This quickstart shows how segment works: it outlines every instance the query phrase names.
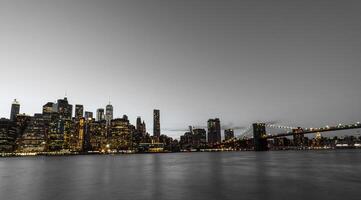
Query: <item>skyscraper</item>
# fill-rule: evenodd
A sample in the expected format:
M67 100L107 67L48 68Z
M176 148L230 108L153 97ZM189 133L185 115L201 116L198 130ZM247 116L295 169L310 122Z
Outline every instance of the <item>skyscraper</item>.
M83 105L77 105L79 104L75 105L75 118L79 119L83 117L83 112L84 108Z
M153 114L153 135L158 141L161 133L160 130L160 111L156 109L154 109Z
M87 111L86 110L84 115L85 119L92 119L93 117L93 112Z
M96 117L97 121L103 121L104 119L104 109L103 108L99 108L98 110L97 108L97 117L96 115L97 119Z
M142 124L141 117L137 117L136 124L136 129L138 132L142 132Z
M14 100L11 106L10 121L15 121L16 119L16 115L19 114L20 109L20 105L18 101L15 99Z
M105 117L107 126L109 126L111 123L112 118L113 120L113 107L110 103L109 101L109 103L106 107L106 112Z
M208 122L208 142L210 145L214 145L214 144L222 142L221 141L221 133L220 120L217 118L213 119L209 119Z
M58 112L59 114L60 119L71 119L72 117L72 110L73 106L72 105L68 103L67 97L64 97L64 99L58 99L56 104L54 104L54 108L55 112Z
M49 102L44 105L43 106L43 110L42 114L45 115L49 115L54 112L54 104L53 102Z

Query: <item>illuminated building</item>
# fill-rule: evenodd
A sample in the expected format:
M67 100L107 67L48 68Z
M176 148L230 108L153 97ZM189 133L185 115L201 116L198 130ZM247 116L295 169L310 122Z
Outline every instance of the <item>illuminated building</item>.
M132 145L132 138L131 133L129 127L129 121L125 118L116 118L118 119L113 119L111 122L111 126L109 131L108 140L110 145L110 149L119 150L126 150L131 149Z
M234 130L232 129L226 129L225 131L224 129L225 141L230 140L234 138Z
M111 121L113 118L113 107L110 103L109 101L109 103L106 107L105 119L106 121L107 126L109 126L111 122Z
M61 119L71 119L72 117L72 110L73 106L68 103L67 97L64 97L64 99L59 99L58 98L57 103L54 104L54 111L59 113L60 120Z
M220 120L217 118L213 119L209 119L208 122L208 142L211 146L217 143L221 143L221 133Z
M107 140L106 123L103 119L103 121L98 121L90 120L89 122L88 120L87 127L86 127L89 137L90 149L94 151L98 151L100 152L105 150L108 141Z
M42 152L46 150L46 128L44 119L41 114L34 114L34 116L30 118L29 124L28 125L24 131L24 134L20 137L18 138L16 142L18 147L17 151L20 152Z
M18 114L16 117L17 136L15 137L21 137L23 134L30 121L31 117L29 115L23 114Z
M18 101L15 99L14 100L11 106L10 121L15 121L16 119L16 115L19 114L20 109L20 105Z
M85 111L84 115L85 119L89 119L87 120L92 119L93 119L93 112L87 111Z
M1 118L0 121L0 152L12 152L14 149L16 134L16 126L15 122L12 121L4 118Z
M155 137L157 141L159 141L160 133L161 135L160 126L160 111L155 109L153 112L153 137Z
M50 102L46 103L44 106L43 104L43 109L42 114L45 115L49 115L54 112L55 112L54 108L54 104L53 102Z
M138 151L141 152L163 152L164 150L164 144L162 143L141 143L140 145L139 143Z
M75 146L76 151L82 152L91 150L90 139L90 132L89 128L88 123L85 119L86 118L80 118L79 121L77 121L75 125L75 129L74 136L75 134L77 138L76 142L77 140L76 148Z
M83 105L75 105L75 118L78 119L82 118L83 116L83 112L84 108Z
M97 121L103 121L105 119L104 116L104 109L103 108L99 108L98 110L97 108L97 117L96 115L97 119L96 117Z

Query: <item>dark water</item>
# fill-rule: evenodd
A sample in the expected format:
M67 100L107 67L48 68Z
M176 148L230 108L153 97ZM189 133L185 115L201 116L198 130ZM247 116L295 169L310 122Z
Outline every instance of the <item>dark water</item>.
M341 150L339 151L290 151L268 152L235 152L213 153L185 153L163 154L114 155L96 156L42 157L0 158L0 200L11 200L32 199L36 200L49 199L105 199L162 199L166 200L175 199L305 199L361 199L361 150Z

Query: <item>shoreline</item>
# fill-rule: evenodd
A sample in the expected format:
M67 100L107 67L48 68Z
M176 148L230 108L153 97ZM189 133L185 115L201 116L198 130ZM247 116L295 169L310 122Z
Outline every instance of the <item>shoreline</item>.
M0 158L17 157L34 157L49 156L53 157L68 156L91 155L123 155L144 154L159 154L180 153L203 153L232 152L249 152L254 150L230 150L208 149L204 149L200 151L186 151L172 152L168 151L158 152L145 152L125 151L108 153L100 152L40 152L18 153L0 153ZM361 150L361 148L321 148L299 149L295 149L292 148L288 149L277 149L265 151L262 152L277 151L277 152L282 151L316 151L335 150L333 151L342 150Z

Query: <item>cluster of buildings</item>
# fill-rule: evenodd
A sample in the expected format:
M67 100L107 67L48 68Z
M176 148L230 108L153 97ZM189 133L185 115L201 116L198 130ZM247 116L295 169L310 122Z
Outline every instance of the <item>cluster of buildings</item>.
M218 148L222 143L235 139L234 130L232 129L228 129L224 130L224 140L222 140L221 131L221 126L219 118L214 118L216 119L209 119L207 123L207 129L209 130L204 129L196 128L198 129L193 129L193 127L189 127L189 131L180 137L180 148L183 150L201 149L214 148Z
M130 123L128 117L124 114L122 118L113 118L113 107L110 103L104 108L97 109L94 117L93 112L85 111L83 105L75 105L73 116L73 105L69 104L67 97L56 101L56 103L50 102L43 105L42 113L38 113L31 116L24 114L20 114L20 104L15 99L11 106L10 119L0 118L0 152L14 152L18 153L41 152L108 152L131 151L170 151L174 150L173 146L178 147L178 141L161 134L160 127L160 110L154 110L154 127L152 137L146 130L146 123L138 116L135 126Z
M305 137L303 128L293 128L291 136L279 137L268 137L266 133L266 125L262 123L253 123L253 138L245 138L241 139L235 138L234 129L224 129L224 137L221 136L221 124L219 118L209 119L207 123L207 128L194 128L190 126L188 131L181 136L179 141L165 135L161 134L160 121L160 110L153 110L153 134L151 135L147 132L146 123L138 116L135 125L131 124L126 114L121 118L113 118L113 107L110 103L104 108L97 109L95 115L91 112L84 110L84 106L77 104L74 109L66 97L55 102L49 102L42 106L42 113L37 113L32 116L20 113L20 103L15 99L11 106L10 119L0 118L0 152L15 153L24 153L59 152L64 154L73 152L84 153L90 152L99 153L136 152L168 152L214 150L253 150L260 151L269 150L335 148L361 148L361 137L348 136L341 138L325 138L319 133L312 139Z
M42 106L42 113L37 113L32 116L24 114L20 114L20 103L15 99L11 106L10 119L0 118L0 152L30 153L39 152L101 152L105 153L110 152L128 151L137 152L158 152L165 151L172 152L184 150L214 148L218 147L222 142L220 120L217 118L208 120L208 130L201 128L191 128L178 140L174 140L170 137L161 134L160 121L160 110L153 110L153 136L147 132L146 124L139 116L136 120L136 124L132 125L126 115L121 118L113 118L113 107L110 103L103 108L98 108L95 113L84 110L84 106L77 104L73 107L68 101L67 97L53 102L49 102ZM223 142L234 138L234 130L228 129L223 131L225 136Z

